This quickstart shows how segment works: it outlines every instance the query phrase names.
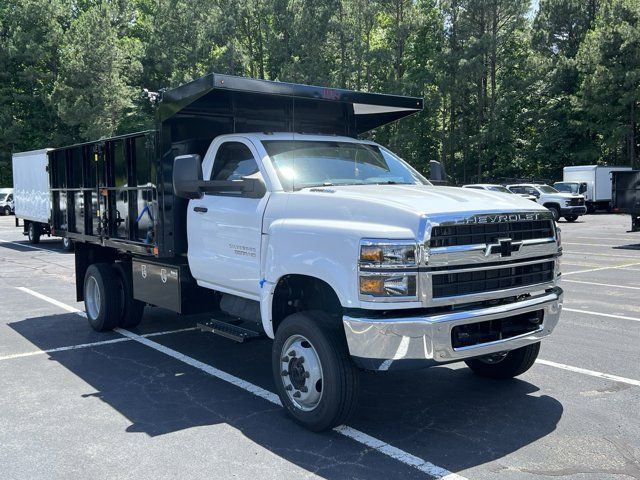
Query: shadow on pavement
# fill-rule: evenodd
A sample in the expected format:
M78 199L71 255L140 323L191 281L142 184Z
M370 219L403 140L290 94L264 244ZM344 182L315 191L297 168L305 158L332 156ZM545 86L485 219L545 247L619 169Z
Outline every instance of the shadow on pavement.
M374 452L363 453L363 447L334 433L312 434L293 424L280 408L152 349L131 341L50 354L49 358L63 366L91 386L89 396L96 396L129 420L128 432L143 432L152 437L195 427L225 423L241 431L248 438L289 461L326 478L403 478L424 477L420 472ZM438 367L419 371L381 374L363 373L359 409L349 425L435 464L455 472L493 461L518 450L554 431L563 413L562 404L552 397L538 394L537 386L518 379L502 382L479 378L465 368ZM239 345L211 334L189 331L150 339L273 392L270 362L271 341L261 340ZM40 349L59 348L62 334L69 339L68 345L87 340L88 325L72 321L73 326L57 336L55 325L75 317L67 314L22 320L8 325ZM153 321L155 331L176 328L176 315L159 309L151 309L138 330L143 333ZM99 341L93 332L89 340ZM102 339L114 338L112 333Z
M6 241L0 242L0 247L1 247L20 252L33 252L39 250L46 250L51 252L64 253L73 253L71 252L66 252L63 248L61 239L52 239L50 240L46 240L32 246L28 241L12 241L10 244L8 240Z

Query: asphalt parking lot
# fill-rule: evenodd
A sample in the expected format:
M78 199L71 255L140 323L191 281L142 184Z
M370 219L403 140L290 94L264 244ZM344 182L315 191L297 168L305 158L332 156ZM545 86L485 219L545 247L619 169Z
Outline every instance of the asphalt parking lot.
M564 251L563 264L564 311L558 328L542 347L538 363L518 379L503 382L477 378L462 364L402 373L363 374L360 408L348 425L324 434L313 434L293 425L279 406L270 373L270 341L262 340L242 345L193 329L199 318L183 317L155 308L147 308L142 324L136 330L99 334L91 331L75 298L73 255L62 251L60 240L44 240L36 247L30 246L10 217L0 217L0 425L0 479L80 478L335 479L455 478L480 479L564 478L573 479L640 479L640 233L627 233L630 222L626 215L588 215L571 224L561 221Z

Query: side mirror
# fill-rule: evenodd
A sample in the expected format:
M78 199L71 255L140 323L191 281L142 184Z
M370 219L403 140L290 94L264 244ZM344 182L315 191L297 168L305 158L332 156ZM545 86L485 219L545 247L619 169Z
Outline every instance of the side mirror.
M188 199L202 198L202 193L201 189L202 183L202 172L201 159L200 155L194 154L175 156L173 170L173 188L176 196Z
M261 177L255 177L242 177L242 192L244 196L251 198L262 198L266 193L266 185Z
M430 164L430 171L429 180L435 184L439 184L441 185L447 182L446 174L442 165L440 162L431 159Z

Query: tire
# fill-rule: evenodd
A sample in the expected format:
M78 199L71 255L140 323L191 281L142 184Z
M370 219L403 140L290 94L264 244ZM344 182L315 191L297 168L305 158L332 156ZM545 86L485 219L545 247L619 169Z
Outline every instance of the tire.
M577 215L569 215L564 217L566 221L571 223L576 221L577 220L579 216Z
M332 318L328 314L318 311L309 311L288 316L277 329L272 352L272 368L277 392L285 409L295 422L312 431L319 432L332 428L343 423L352 415L357 402L359 378L358 372L349 355L343 332L331 322ZM320 382L312 380L318 377L318 364ZM293 397L297 394L302 394L297 400ZM300 363L301 356L306 358Z
M28 231L27 229L29 243L33 244L37 244L40 242L41 230L39 225L38 224L34 222L30 222L28 226Z
M97 263L89 266L86 273L84 281L84 298L86 315L90 325L95 330L101 332L112 330L118 325L119 316L121 308L120 295L117 294L119 289L119 283L116 272L109 264L103 263Z
M464 361L475 374L485 377L497 379L507 379L520 375L528 370L534 363L538 355L540 348L540 342L539 342L508 352L501 360L491 362L487 359L472 359Z
M554 206L550 206L546 208L552 213L554 221L557 222L560 218L560 210L556 207Z
M119 312L118 326L125 328L133 328L139 325L142 319L145 303L133 298L133 284L130 266L122 263L115 263L114 268L118 282L118 287L121 293Z
M74 245L73 241L69 238L67 237L63 237L62 241L63 245L63 250L67 252L72 252L74 249Z
M587 214L591 214L595 213L596 209L594 205L592 204L587 204L586 206L587 210Z
M8 206L7 205L4 209L4 215L7 216L11 215L12 211L11 213L11 208Z

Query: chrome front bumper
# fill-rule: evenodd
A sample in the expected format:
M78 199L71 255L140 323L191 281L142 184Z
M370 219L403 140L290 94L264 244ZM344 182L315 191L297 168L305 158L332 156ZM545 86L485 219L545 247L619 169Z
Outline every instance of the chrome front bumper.
M449 312L437 315L379 319L343 316L343 323L350 354L359 366L373 370L383 370L424 366L430 364L447 363L515 349L537 342L549 335L558 323L562 306L563 292L560 287L555 287L542 294L517 302L473 310ZM514 316L543 309L544 315L542 325L535 331L511 338L460 348L452 348L452 329L457 326Z

